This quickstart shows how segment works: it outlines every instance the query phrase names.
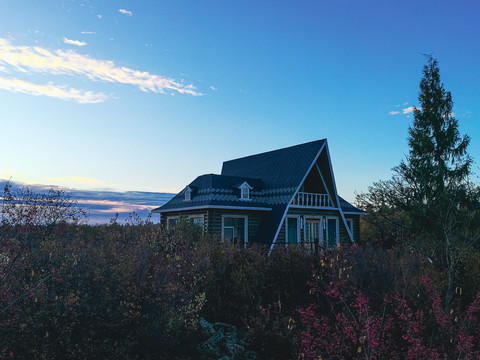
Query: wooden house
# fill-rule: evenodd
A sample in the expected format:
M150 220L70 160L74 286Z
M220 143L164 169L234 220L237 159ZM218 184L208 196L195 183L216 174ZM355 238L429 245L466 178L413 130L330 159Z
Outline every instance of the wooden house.
M174 228L177 222L183 219L204 228L206 232L220 236L226 241L232 241L240 247L245 247L250 243L262 243L270 245L271 251L280 246L300 245L306 247L332 247L358 241L360 237L359 216L365 213L338 196L326 138L320 140L224 162L220 175L208 174L199 176L168 202L151 212L160 214L161 224L169 229Z

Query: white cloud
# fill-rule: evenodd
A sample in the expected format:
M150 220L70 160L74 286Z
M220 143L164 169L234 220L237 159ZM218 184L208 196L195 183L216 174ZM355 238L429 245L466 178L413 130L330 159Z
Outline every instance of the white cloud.
M217 90L218 89L213 86L210 86L210 89L214 91L215 91Z
M119 9L118 12L119 12L126 15L131 16L134 14L132 12L125 9Z
M50 83L46 85L38 85L14 78L6 78L0 77L0 89L8 90L8 91L33 95L37 96L42 95L56 98L64 100L72 100L81 103L99 103L103 102L108 98L104 93L95 93L91 91L86 91L69 88L62 86L57 86Z
M412 113L415 111L415 107L413 106L408 107L403 109L403 114L407 114Z
M92 31L81 31L81 34L96 34L96 32Z
M40 47L14 46L6 39L0 37L0 66L6 65L19 72L26 73L30 72L70 75L79 75L84 76L91 80L132 85L145 92L162 93L168 92L173 93L188 94L196 96L201 95L192 84L185 85L172 79L142 71L132 69L125 67L117 66L113 61L96 59L76 52L72 50L55 50L51 51ZM41 87L47 94L54 94L54 89L62 89L63 97L75 99L80 102L101 102L107 98L103 93L96 94L73 89L68 90L51 84L44 86L27 83L16 79L3 79L4 88L11 88L24 89L20 92L41 92ZM89 101L80 101L86 96ZM13 87L14 83L23 85Z
M390 111L389 114L391 115L395 115L399 114L399 111Z
M84 177L70 176L62 176L64 177L56 178L45 178L48 180L58 182L65 182L70 181L75 183L84 184L95 184L93 183L99 184L103 183L102 181L95 179L88 178Z
M85 46L86 44L86 42L74 40L71 40L64 37L63 40L64 43L78 46Z

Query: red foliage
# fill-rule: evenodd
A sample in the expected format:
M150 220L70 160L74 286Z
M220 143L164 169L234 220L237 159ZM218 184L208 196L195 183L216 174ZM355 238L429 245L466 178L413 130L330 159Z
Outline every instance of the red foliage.
M315 270L310 285L314 300L310 306L298 309L301 321L295 330L300 351L298 356L303 359L434 359L480 359L480 344L476 340L480 334L480 291L469 307L450 310L443 309L440 294L428 275L422 275L422 285L414 297L412 292L402 292L397 288L390 289L379 302L378 294L364 292L357 261L359 250L353 249L346 252L342 251L325 254L321 261L321 266ZM381 305L372 308L370 304L372 300Z

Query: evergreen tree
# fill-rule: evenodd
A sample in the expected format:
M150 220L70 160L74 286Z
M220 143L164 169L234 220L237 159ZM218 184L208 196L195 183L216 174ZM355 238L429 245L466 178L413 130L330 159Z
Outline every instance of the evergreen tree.
M394 168L394 175L391 180L374 183L370 188L368 193L357 196L357 204L364 209L374 210L373 214L364 220L376 234L385 234L389 243L398 243L410 237L412 246L420 247L428 251L435 264L442 267L445 272L445 305L449 309L453 294L455 270L459 260L473 245L478 243L480 235L480 190L468 180L471 174L472 160L467 151L470 139L467 135L461 136L453 112L453 102L450 92L446 91L440 80L440 75L437 61L428 55L420 84L419 107L414 109L414 123L409 129L409 153L404 161Z
M472 241L478 240L478 234L471 233L473 211L478 207L478 195L469 180L472 162L467 150L470 140L468 135L461 136L458 127L458 122L453 115L453 102L450 92L445 91L444 86L441 82L437 60L428 55L420 86L419 101L420 107L414 109L414 121L409 130L409 141L410 151L405 161L395 168L394 184L396 205L407 214L414 234L421 235L437 254L445 266L447 285L445 302L448 309L452 298L455 267L459 255L469 247Z
M424 76L420 83L420 93L418 99L420 103L420 108L414 108L414 122L409 131L409 142L410 150L407 159L394 169L397 174L405 183L410 191L409 205L416 205L426 213L417 215L427 215L429 209L439 206L445 206L444 202L460 201L468 183L472 161L467 152L470 139L467 134L461 137L458 128L458 123L452 112L453 105L451 93L446 91L440 80L439 68L436 60L429 56L423 72ZM426 221L422 216L421 222Z

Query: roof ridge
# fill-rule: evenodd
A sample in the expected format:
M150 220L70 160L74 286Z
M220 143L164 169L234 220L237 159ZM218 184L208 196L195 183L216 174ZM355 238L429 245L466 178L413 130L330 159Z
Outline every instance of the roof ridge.
M312 144L318 142L320 146L321 143L322 144L328 139L324 138L322 139L316 140L300 144L289 146L283 148L266 151L261 153L253 154L233 159L222 162L225 163L238 160L245 159L252 157L255 157L273 153L287 150L291 150L293 148L301 147L303 146Z

